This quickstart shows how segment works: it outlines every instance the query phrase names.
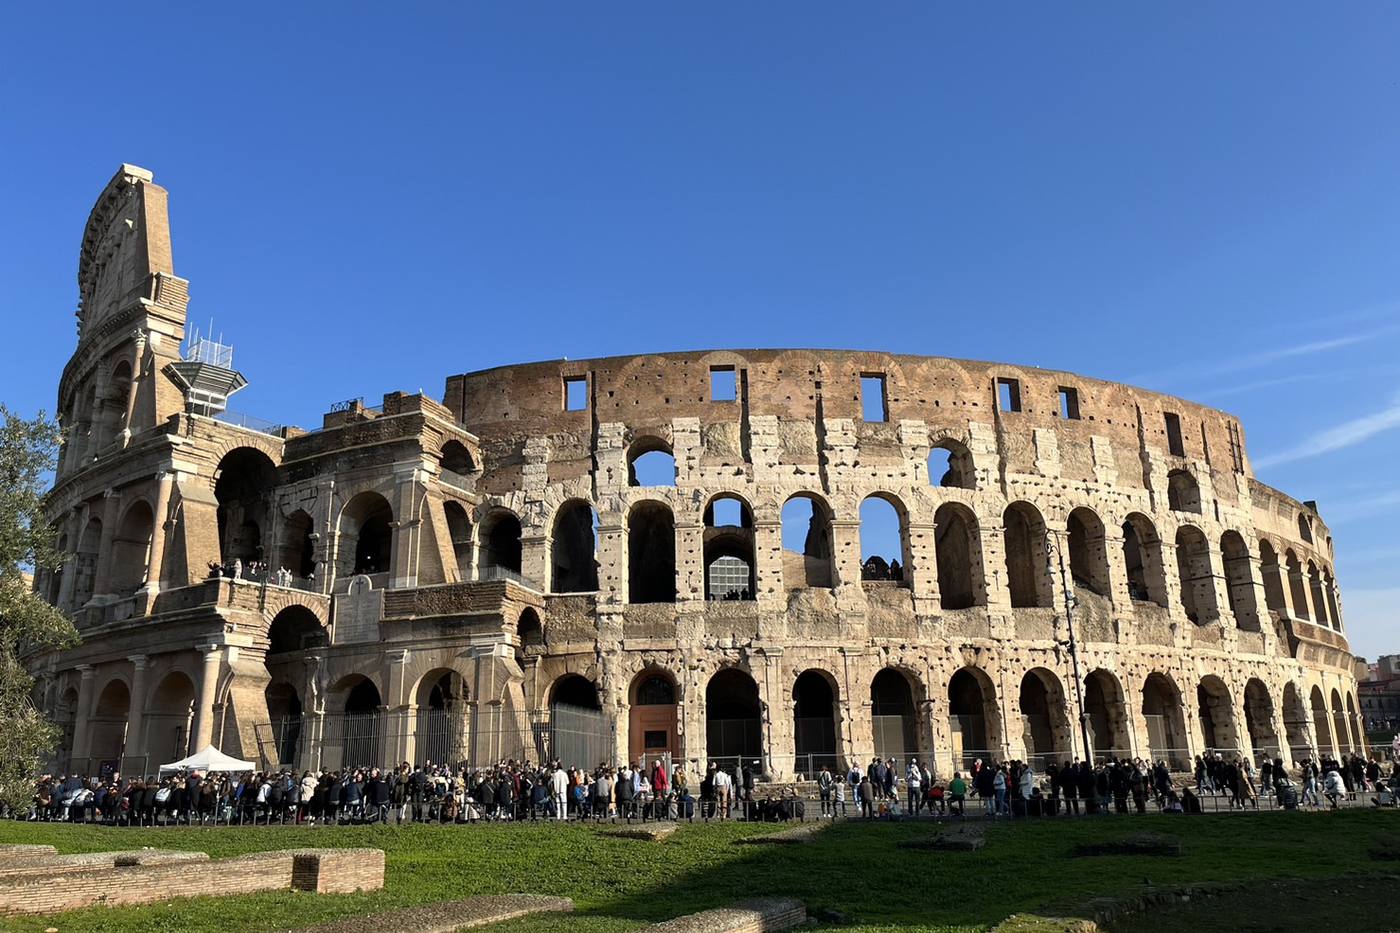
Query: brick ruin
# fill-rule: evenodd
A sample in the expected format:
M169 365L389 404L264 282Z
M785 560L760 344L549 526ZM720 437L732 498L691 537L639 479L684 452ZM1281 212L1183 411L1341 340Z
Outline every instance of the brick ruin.
M1343 628L1330 533L1318 510L1256 480L1237 419L1188 401L1074 374L1002 364L861 351L723 350L521 364L448 377L442 401L393 391L378 406L338 403L313 431L232 417L222 401L244 383L228 353L187 339L188 283L174 273L164 191L146 170L124 165L100 196L84 231L79 270L79 341L58 388L64 444L48 513L66 558L60 572L38 574L36 589L73 616L85 639L79 649L29 658L43 707L67 726L58 768L143 773L207 744L260 763L320 767L377 762L556 756L591 765L604 758L754 759L779 780L878 755L932 759L943 774L979 755L1043 760L1094 752L1164 757L1179 765L1208 748L1293 758L1362 748L1353 663ZM863 562L862 521L881 511L893 533L879 561Z

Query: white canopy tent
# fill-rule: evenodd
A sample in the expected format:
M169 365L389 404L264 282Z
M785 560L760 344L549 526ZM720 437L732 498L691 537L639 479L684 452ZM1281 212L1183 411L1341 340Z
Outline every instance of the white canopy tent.
M238 772L255 770L255 763L234 758L223 753L211 745L177 762L161 765L160 773L183 770L204 772L215 771Z

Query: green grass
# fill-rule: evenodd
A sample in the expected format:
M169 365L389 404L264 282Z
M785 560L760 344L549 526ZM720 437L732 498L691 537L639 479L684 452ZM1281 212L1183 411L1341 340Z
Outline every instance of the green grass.
M225 898L195 898L136 908L94 908L52 917L5 920L3 929L37 932L54 925L65 933L170 930L211 932L272 930L426 902L490 893L528 892L572 896L579 910L574 916L527 919L496 928L511 933L536 930L611 933L760 894L798 896L814 911L835 911L846 917L843 930L982 930L1015 912L1068 916L1093 898L1125 896L1152 886L1176 887L1198 882L1320 877L1392 871L1395 864L1371 862L1366 852L1380 837L1400 832L1400 813L1358 810L1350 812L1052 820L991 826L982 852L956 853L896 849L894 842L929 835L929 824L837 824L808 846L736 846L736 838L784 827L735 824L687 825L663 844L610 838L589 827L574 825L416 826L315 828L124 829L0 822L0 842L52 843L63 853L149 846L206 851L215 859L252 851L307 846L375 846L387 851L386 889L378 893L336 896L283 892ZM1185 853L1179 858L1107 857L1070 859L1074 845L1145 830L1169 833L1182 839ZM1329 919L1355 933L1373 928L1362 914L1348 920L1346 902L1330 898Z

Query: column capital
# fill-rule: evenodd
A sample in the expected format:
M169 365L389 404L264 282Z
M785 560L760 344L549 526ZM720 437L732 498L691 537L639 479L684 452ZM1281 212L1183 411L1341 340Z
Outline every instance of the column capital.
M95 676L95 669L94 665L88 664L80 664L75 666L75 669L79 671L83 680L92 680Z
M389 662L402 665L406 663L411 652L407 649L393 649L385 652L385 657Z
M149 656L145 655L133 655L126 658L136 670L144 670L148 664Z
M214 642L198 645L197 648L205 657L205 662L208 663L212 660L216 660L219 652L225 647L223 643Z

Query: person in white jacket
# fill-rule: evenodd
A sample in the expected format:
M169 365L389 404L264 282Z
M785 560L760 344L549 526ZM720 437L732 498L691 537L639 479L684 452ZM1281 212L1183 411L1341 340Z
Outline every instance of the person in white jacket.
M911 760L907 767L905 781L907 789L907 811L910 816L916 816L922 805L921 787L922 783L922 770L916 758Z
M556 820L565 820L567 813L568 775L558 762L555 762L554 768L551 778L551 793L555 816Z
M1345 783L1337 770L1328 770L1324 780L1324 795L1330 804L1332 809L1339 809L1338 801L1346 792Z
M1020 774L1018 785L1019 796L1025 801L1029 801L1033 795L1036 780L1036 776L1031 765L1027 764Z

